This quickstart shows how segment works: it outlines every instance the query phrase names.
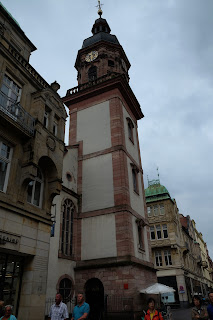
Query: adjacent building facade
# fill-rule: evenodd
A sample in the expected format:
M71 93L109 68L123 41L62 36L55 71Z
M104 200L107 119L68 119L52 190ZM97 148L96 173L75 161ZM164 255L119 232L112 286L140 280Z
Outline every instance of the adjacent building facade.
M56 195L60 193L61 188L62 166L64 151L64 130L66 114L63 104L57 92L59 85L55 82L50 86L29 63L30 54L37 49L27 37L19 25L5 8L0 3L0 300L4 300L6 304L14 304L14 312L20 319L31 320L42 319L44 315L48 261L49 245L51 222L51 209L52 201Z
M202 251L206 253L200 238L198 241L198 233L195 228L195 224L188 215L186 217L179 213L175 199L172 199L167 189L160 184L160 179L149 181L148 187L145 191L149 224L150 224L150 235L153 261L157 270L157 277L159 282L172 287L176 289L175 296L175 302L183 306L185 306L192 302L192 296L197 293L207 297L209 288L213 287L213 283L207 275L205 275L207 266L207 255L205 255L205 263L201 257Z

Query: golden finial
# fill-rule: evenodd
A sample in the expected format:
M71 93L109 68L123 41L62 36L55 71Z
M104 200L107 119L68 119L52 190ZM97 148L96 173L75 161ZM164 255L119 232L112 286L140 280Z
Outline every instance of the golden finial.
M98 7L98 14L100 15L100 19L103 13L102 9L101 8L103 4L100 3L100 0L98 0L98 5L95 7Z

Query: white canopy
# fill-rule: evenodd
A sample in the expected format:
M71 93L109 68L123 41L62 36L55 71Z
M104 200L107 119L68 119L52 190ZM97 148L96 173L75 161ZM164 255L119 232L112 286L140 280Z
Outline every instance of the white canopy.
M157 283L153 285L152 285L145 289L140 290L140 293L153 294L160 294L174 292L176 291L171 287L158 283Z

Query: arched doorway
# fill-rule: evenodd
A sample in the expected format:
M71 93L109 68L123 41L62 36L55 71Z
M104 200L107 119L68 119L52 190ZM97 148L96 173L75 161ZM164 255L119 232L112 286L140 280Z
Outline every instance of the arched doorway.
M91 278L86 282L85 287L85 293L86 301L90 306L90 314L89 319L94 320L99 320L103 319L104 303L104 287L101 281L97 278Z

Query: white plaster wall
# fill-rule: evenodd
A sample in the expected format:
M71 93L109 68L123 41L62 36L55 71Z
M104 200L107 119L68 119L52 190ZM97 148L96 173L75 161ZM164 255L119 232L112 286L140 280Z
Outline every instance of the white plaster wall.
M105 101L105 102L98 104L86 109L82 110L77 113L77 141L83 141L83 155L95 152L106 149L111 147L111 137L110 120L109 101Z
M132 216L132 220L133 232L134 245L135 257L146 261L150 261L148 245L147 231L147 227L144 227L144 233L143 231L144 237L144 247L145 251L142 251L138 249L139 240L138 235L138 230L136 221L136 217L134 216Z
M60 195L55 197L53 203L57 205L52 207L52 217L56 214L55 221L56 219L54 237L50 237L50 242L49 259L48 268L47 287L46 298L54 298L56 291L56 286L59 279L62 275L67 274L74 279L74 268L76 264L75 262L67 259L58 258L58 253L60 241L60 228L61 218L62 204L65 199L71 199L74 203L77 210L77 200L69 195L63 191L61 191Z
M88 159L83 161L83 167L82 190L82 210L83 212L101 209L114 206L114 196L113 179L112 158L112 154L106 154L101 156Z
M107 214L109 215L104 215L88 218L82 219L82 260L96 259L100 258L115 257L117 254L116 241L116 237L115 218L114 214Z
M129 114L126 110L124 106L123 107L124 124L125 138L126 148L128 152L133 158L137 163L139 166L139 154L137 141L137 137L136 132L137 128L133 120ZM128 123L126 119L128 116L132 121L134 125L133 131L134 145L130 140L128 134Z
M63 164L63 171L62 175L63 185L69 189L77 193L77 182L78 164L78 148L72 148L68 147L68 152L64 155ZM67 173L70 173L72 177L72 180L70 181L69 182L66 176Z
M134 210L142 216L145 217L144 210L144 204L142 190L141 179L141 175L140 171L138 174L138 178L139 196L138 194L134 192L133 186L132 169L131 165L131 161L128 157L127 159L128 171L129 182L130 200L131 206L133 210Z

